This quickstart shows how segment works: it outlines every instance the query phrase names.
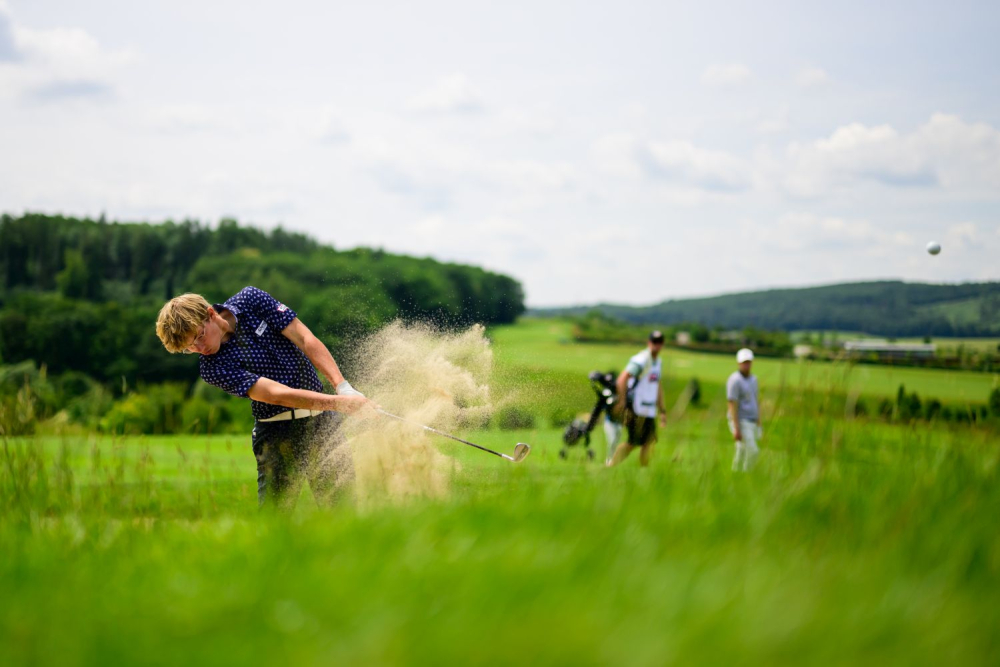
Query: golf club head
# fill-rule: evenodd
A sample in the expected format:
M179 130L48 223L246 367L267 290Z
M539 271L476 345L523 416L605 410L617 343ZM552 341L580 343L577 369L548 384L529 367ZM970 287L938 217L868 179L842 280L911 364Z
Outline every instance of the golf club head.
M514 463L522 461L530 452L530 445L523 443L518 443L515 447L513 456L511 459Z

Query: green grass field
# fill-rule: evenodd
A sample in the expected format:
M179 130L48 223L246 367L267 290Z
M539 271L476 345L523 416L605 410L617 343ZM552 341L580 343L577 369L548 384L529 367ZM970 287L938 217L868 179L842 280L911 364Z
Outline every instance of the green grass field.
M502 328L491 332L501 373L500 391L511 388L518 403L546 405L551 409L567 405L580 405L583 410L592 402L592 395L586 383L586 373L592 370L622 370L626 361L642 346L615 344L576 344L571 342L571 323L557 320L526 320L516 327ZM784 390L853 393L875 400L895 396L901 383L910 392L917 391L922 397L960 404L985 402L991 390L1000 385L1000 374L978 373L960 371L760 358L754 362L753 372L759 377L763 400L772 400ZM698 378L703 388L704 400L720 408L725 401L724 388L726 379L735 369L735 360L728 355L717 355L667 349L664 354L664 371L668 401L674 400L689 379ZM525 397L524 383L532 387L531 396Z
M892 396L900 382L926 396L983 401L997 378L982 374L872 368L854 369L763 360L757 365L768 408L759 466L749 474L731 473L732 446L722 422L721 384L733 365L726 358L669 352L672 392L694 375L704 383L704 405L684 410L663 434L650 468L641 470L635 457L614 470L587 463L578 448L567 462L559 458L560 432L545 416L556 410L586 410L591 400L583 377L591 368L620 368L632 348L565 344L559 323L535 321L492 331L501 395L536 408L538 428L524 431L475 430L465 437L508 453L519 439L533 444L532 456L517 466L443 439L434 444L458 463L448 498L360 507L349 501L331 509L318 509L306 490L291 516L257 512L254 462L248 436L5 439L0 457L0 664L488 664L996 664L1000 656L1000 581L998 449L996 428L905 425L843 419L812 394L829 388Z

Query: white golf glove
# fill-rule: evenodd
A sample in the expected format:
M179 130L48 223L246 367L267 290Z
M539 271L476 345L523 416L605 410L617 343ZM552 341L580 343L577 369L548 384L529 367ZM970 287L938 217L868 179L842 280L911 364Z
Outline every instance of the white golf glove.
M345 380L336 386L336 391L338 395L345 396L357 396L364 397L364 394L352 387L350 383L346 380Z

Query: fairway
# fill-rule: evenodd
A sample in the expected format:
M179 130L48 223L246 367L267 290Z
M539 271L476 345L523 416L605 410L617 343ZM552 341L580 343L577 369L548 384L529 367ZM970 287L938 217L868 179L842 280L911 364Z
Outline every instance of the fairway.
M948 370L758 358L754 365L754 372L760 379L762 391L775 391L781 386L827 391L856 392L872 398L894 397L900 385L925 397L933 397L943 401L984 402L992 389L1000 385L1000 374ZM515 377L519 373L561 374L559 380L585 386L585 373L594 369L620 371L629 357L640 349L642 345L608 344L574 344L571 340L571 322L558 320L528 319L513 327L498 327L490 332L496 344L498 363ZM735 359L729 355L698 353L668 347L664 352L664 374L670 381L687 380L693 377L722 389L726 379L735 369Z
M306 488L291 516L256 510L256 471L248 436L101 437L71 436L4 440L0 470L0 585L6 596L0 616L0 664L242 664L259 661L292 664L763 664L991 664L998 658L1000 546L993 509L1000 505L996 432L969 427L909 426L815 414L793 392L782 405L782 419L768 415L759 466L749 475L731 473L732 446L718 402L687 410L666 428L649 469L640 469L635 456L614 470L587 463L579 450L560 460L561 432L543 416L564 398L542 395L535 429L467 431L462 436L499 451L510 451L517 440L532 443L532 455L516 465L439 437L431 442L451 459L451 489L445 498L318 507ZM502 388L530 395L541 385L580 377L592 367L616 366L631 347L561 344L559 324L532 322L492 332ZM667 352L674 373L703 376L726 371L728 359ZM908 385L933 393L935 374L901 373ZM762 387L795 364L763 361ZM975 387L983 378L955 373L953 387ZM836 379L838 370L816 369L813 382ZM875 393L894 380L881 379L864 389Z

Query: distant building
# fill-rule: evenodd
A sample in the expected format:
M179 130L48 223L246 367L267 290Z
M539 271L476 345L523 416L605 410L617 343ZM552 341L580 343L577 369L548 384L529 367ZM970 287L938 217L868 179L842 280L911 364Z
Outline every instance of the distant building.
M881 359L930 358L935 356L936 346L932 344L892 343L883 341L846 341L843 347L848 354L857 356L874 354Z
M813 351L813 347L811 345L803 344L796 344L793 349L793 353L794 357L798 358L802 358L807 357L811 355Z
M676 333L675 340L676 344L680 346L688 346L691 342L691 334L686 331L679 331Z

